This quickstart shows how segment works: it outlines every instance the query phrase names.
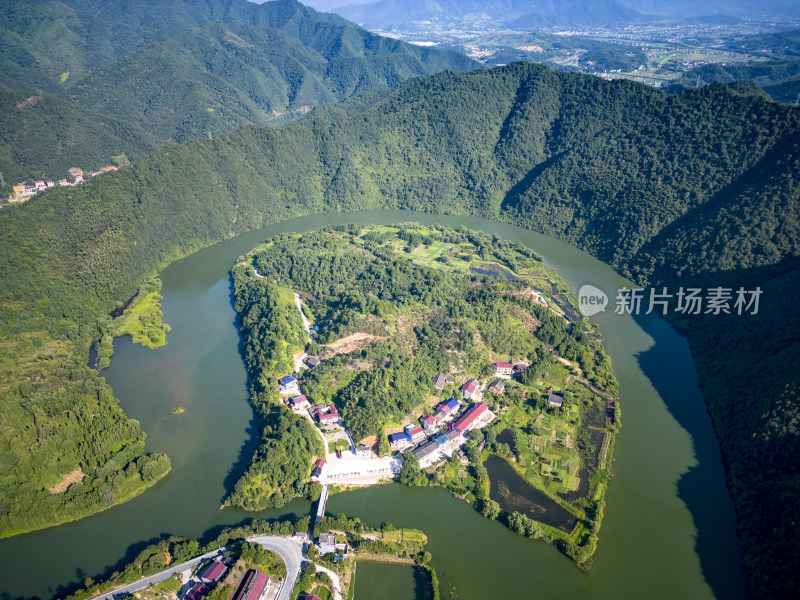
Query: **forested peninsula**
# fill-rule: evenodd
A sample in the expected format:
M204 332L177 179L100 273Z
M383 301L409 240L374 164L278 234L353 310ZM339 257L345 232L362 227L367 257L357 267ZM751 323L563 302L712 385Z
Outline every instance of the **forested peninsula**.
M492 518L500 518L515 531L553 543L585 567L596 546L619 419L615 379L595 328L577 312L577 301L564 281L530 249L475 231L409 224L379 227L338 226L304 234L286 234L270 239L239 260L233 270L234 306L239 315L253 403L262 425L261 445L227 502L253 510L282 506L299 494L318 499L321 485L308 477L315 458L330 462L325 482L335 485L338 456L331 449L344 447L348 457L359 449L373 466L392 453L403 458L398 480L408 485L442 485ZM506 461L538 496L536 501L522 507L507 491L505 481L492 480L483 462L493 455ZM487 416L478 427L460 430L455 415L466 413L470 404L484 407ZM403 429L414 432L411 444L390 447L386 433L402 436ZM284 377L299 368L296 392L280 391ZM319 414L333 407L342 419L323 425ZM297 360L305 351L318 358L310 367ZM308 340L299 311L313 324ZM359 468L344 460L344 471Z
M238 233L299 214L383 207L478 215L511 222L575 243L642 283L691 282L695 285L761 285L762 311L751 320L730 318L723 327L701 314L675 324L689 339L712 418L719 436L754 590L759 597L789 597L800 572L800 552L792 532L798 493L794 474L800 471L797 428L797 307L791 302L800 277L797 229L800 159L798 110L716 84L672 96L628 81L611 82L527 64L514 65L466 74L449 71L406 83L382 99L312 111L306 118L282 128L245 127L228 135L165 148L131 166L72 188L51 189L0 216L0 312L3 463L0 467L0 521L4 535L59 522L63 504L73 516L108 505L116 476L145 476L139 429L122 415L105 382L85 365L89 349L107 312L136 293L138 286L170 261ZM64 495L52 495L47 490L79 465L97 486L74 486ZM92 440L70 456L52 452L88 435ZM64 417L69 412L86 416L83 421Z

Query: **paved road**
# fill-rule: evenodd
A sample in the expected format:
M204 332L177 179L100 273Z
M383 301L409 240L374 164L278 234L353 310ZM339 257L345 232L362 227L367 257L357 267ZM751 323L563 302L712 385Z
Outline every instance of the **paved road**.
M95 600L112 600L139 590L167 579L178 573L195 567L202 562L219 555L225 551L225 547L218 550L208 553L196 558L153 575L143 578L138 581L116 589L101 596L96 597Z
M257 543L279 554L286 564L287 570L287 574L282 587L279 592L276 600L289 600L298 578L303 561L302 549L299 544L283 537L267 536L259 536L255 537L247 538L247 541Z
M297 581L303 560L302 551L300 545L286 538L273 536L257 536L248 538L247 541L257 543L279 554L286 564L287 568L287 575L279 592L276 600L289 600L293 589ZM113 600L167 579L180 572L192 569L201 563L224 553L228 548L224 547L209 553L122 587L116 589L94 599L95 600Z
M334 597L333 600L343 600L342 590L341 583L339 576L334 572L320 565L315 565L317 572L322 572L327 574L331 579L333 583L333 593Z

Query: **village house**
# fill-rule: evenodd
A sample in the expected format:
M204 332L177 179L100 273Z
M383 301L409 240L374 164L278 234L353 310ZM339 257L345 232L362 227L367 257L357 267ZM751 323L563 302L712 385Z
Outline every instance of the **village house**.
M394 433L389 435L388 438L390 445L391 449L397 449L402 447L410 443L411 441L410 437L406 433L403 432L399 433Z
M480 416L487 412L488 408L486 404L481 402L475 405L474 405L468 410L453 424L453 428L463 435L467 431L472 428L476 419Z
M295 410L301 410L310 408L310 403L305 395L296 395L298 396L291 397L288 402L289 407Z
M502 380L499 379L492 382L489 387L489 391L495 394L502 394L504 391L505 385Z
M430 441L426 443L419 446L412 451L412 454L416 457L419 462L429 457L436 452L438 452L439 445L434 441Z
M299 392L299 388L297 380L292 375L288 375L279 379L279 388L280 392L286 394L295 393Z
M292 541L293 541L303 546L309 542L309 534L305 530L301 532L294 532L291 537Z
M338 423L339 419L339 414L337 408L334 406L325 405L316 408L313 415L321 425L332 425Z
M425 415L419 419L423 429L427 430L432 428L436 425L436 421L434 417L430 415Z
M477 390L479 384L478 380L474 379L469 379L461 388L463 399L471 399Z
M326 533L321 533L318 539L318 546L320 555L323 555L333 553L336 551L336 539L334 534Z
M356 456L363 457L372 457L372 448L369 446L364 444L360 444L356 446L355 451Z
M560 407L563 405L564 399L562 395L554 393L553 388L548 388L548 405L554 407Z
M211 590L208 586L202 583L197 583L187 592L185 596L185 600L198 600L208 593Z
M440 392L446 384L452 384L456 381L454 379L443 374L444 373L440 373L431 379L434 385Z
M405 427L405 431L406 435L408 435L412 442L416 442L420 440L425 438L425 434L422 427L417 426L410 424Z
M510 363L495 363L495 377L510 377L512 373L513 369L513 365Z
M310 368L316 367L317 366L321 363L321 359L315 356L308 356L304 361L306 365Z
M311 481L319 481L322 475L323 470L326 462L322 459L318 459L315 463L315 465L311 473Z
M222 563L218 561L213 561L201 572L200 577L201 581L205 583L214 583L218 581L223 577L227 570L227 567Z
M536 302L548 308L548 303L540 293L532 288L528 288L530 289L525 292L525 297L531 299Z
M460 401L455 398L451 398L446 401L441 403L437 407L437 409L447 415L454 415L458 410L460 406Z
M258 571L251 570L247 574L237 592L234 596L233 600L259 600L271 578L265 574Z

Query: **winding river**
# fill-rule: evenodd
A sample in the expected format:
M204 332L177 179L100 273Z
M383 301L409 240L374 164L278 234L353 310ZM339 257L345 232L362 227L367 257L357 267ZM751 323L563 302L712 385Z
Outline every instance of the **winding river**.
M719 448L702 400L688 344L657 317L619 316L610 311L591 318L599 325L620 384L623 429L617 440L616 457L598 549L590 573L583 573L551 546L519 537L438 488L411 489L398 485L380 486L331 497L328 512L357 516L375 526L385 521L425 530L435 566L447 592L453 586L461 600L498 598L519 594L533 598L745 598L749 595L736 544L733 506L725 488ZM256 434L252 411L247 403L246 374L239 350L228 272L237 257L268 237L283 232L310 230L336 223L383 224L411 221L476 229L533 247L575 289L588 282L612 295L627 282L605 264L563 242L508 225L468 216L443 216L402 211L371 211L302 217L238 236L174 263L162 272L165 319L172 327L167 346L155 351L132 345L129 338L117 340L111 368L104 373L126 413L142 423L149 450L167 452L174 469L163 481L131 502L78 522L0 542L1 590L12 597L51 597L78 580L108 574L150 542L171 534L208 539L224 527L254 516L265 518L307 513L310 504L298 500L279 510L255 514L218 508L253 452ZM186 409L182 415L169 414L177 405Z

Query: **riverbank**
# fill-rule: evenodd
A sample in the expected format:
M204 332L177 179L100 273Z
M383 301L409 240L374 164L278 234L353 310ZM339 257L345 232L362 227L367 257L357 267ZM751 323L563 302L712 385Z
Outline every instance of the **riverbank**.
M162 286L161 280L157 276L142 285L138 293L124 310L120 316L111 321L109 330L113 337L120 337L124 335L130 335L135 343L140 344L151 349L156 349L166 344L166 336L171 330L170 326L164 323L161 305L163 298L160 293Z
M471 600L535 589L546 595L578 595L590 592L595 598L612 600L621 596L653 596L652 579L660 580L662 597L712 598L706 573L725 573L725 597L739 598L746 586L740 585L732 513L722 479L718 452L713 460L714 439L696 381L688 346L655 316L635 322L628 316L596 315L620 382L620 397L636 399L626 406L625 431L617 438L614 469L602 539L588 579L551 547L518 536L456 500L444 489L385 485L339 494L329 500L328 511L359 516L376 527L386 521L427 530L441 581L457 582L459 598ZM378 211L365 213L327 214L289 221L221 243L175 263L162 273L165 317L173 327L169 344L156 353L131 344L129 337L118 341L112 367L104 372L124 411L147 431L148 449L169 453L174 469L166 480L133 502L75 524L0 543L0 558L7 567L3 587L15 596L50 596L59 585L75 580L76 568L94 577L116 570L141 539L152 539L166 533L212 540L224 528L249 516L234 509L217 509L257 447L258 437L248 399L247 375L238 352L239 340L230 298L229 268L236 258L267 238L283 232L314 229L339 222L388 223L415 220L474 228L534 247L576 290L587 280L609 291L627 283L606 265L557 240L476 217L452 217L395 211ZM277 518L284 514L304 514L311 509L307 501L296 500L286 507L259 512L259 518ZM659 542L659 554L642 552L643 532ZM690 417L677 422L669 410L673 405L692 409ZM692 518L697 505L713 506L713 518ZM165 410L180 404L188 410L179 418L165 416ZM36 568L34 557L49 564L46 571Z

